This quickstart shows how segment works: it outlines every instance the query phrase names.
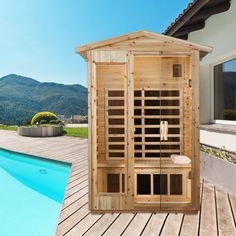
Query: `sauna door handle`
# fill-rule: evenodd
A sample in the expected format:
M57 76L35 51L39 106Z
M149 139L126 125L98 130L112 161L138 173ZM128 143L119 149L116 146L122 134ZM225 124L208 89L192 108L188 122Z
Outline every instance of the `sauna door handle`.
M166 141L168 140L168 122L166 121L161 121L160 124L160 140L163 141L163 140Z

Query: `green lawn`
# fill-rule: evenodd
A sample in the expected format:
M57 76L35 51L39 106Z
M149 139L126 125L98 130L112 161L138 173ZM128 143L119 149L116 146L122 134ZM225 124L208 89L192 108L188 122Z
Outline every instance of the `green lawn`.
M69 136L75 137L88 138L88 128L64 128L65 132L66 131L64 134L64 135ZM17 127L16 126L12 126L0 125L0 129L3 130L7 130L16 131L17 129Z
M17 130L17 126L12 126L0 125L0 129L2 130L6 130L15 131Z
M85 127L81 128L64 128L64 129L66 132L66 134L64 135L68 136L79 137L84 138L88 138L88 128L84 128Z

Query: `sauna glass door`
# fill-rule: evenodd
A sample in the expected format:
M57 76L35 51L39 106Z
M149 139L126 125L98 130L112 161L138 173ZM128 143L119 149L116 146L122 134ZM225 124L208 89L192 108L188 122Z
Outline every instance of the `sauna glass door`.
M157 188L156 194L160 194L160 210L175 210L184 209L186 205L191 203L191 181L190 177L191 169L191 119L191 103L190 99L191 89L188 71L188 59L183 57L178 58L162 58L161 63L163 78L165 78L165 85L160 90L160 174L154 175L154 189Z
M191 125L191 117L188 109L190 101L188 96L190 92L188 78L189 78L188 71L185 67L188 63L188 59L184 57L137 56L134 60L134 125L135 129L134 133L135 181L135 202L140 204L144 203L155 204L155 209L166 210L171 210L178 209L179 204L190 202L191 182L189 179L189 173L191 169L191 164L181 163L180 155L190 155L190 147L186 144L190 142L191 130L188 130ZM184 105L184 98L187 105Z
M125 194L127 186L126 185L126 176L127 144L126 136L127 138L126 129L127 124L126 111L126 97L125 64L114 63L112 64L103 64L96 64L97 86L98 87L97 94L97 132L98 136L97 141L98 145L97 146L97 183L96 181L97 189L97 194L100 196L111 196L111 204L115 204L120 201L120 196Z

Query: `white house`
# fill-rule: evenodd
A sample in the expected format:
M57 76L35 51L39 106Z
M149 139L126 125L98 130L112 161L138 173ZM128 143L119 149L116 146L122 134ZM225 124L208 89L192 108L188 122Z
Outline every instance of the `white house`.
M195 0L185 9L167 29L164 34L173 36L213 47L213 52L202 59L200 67L200 106L201 128L201 143L216 147L224 147L231 151L236 151L236 0Z

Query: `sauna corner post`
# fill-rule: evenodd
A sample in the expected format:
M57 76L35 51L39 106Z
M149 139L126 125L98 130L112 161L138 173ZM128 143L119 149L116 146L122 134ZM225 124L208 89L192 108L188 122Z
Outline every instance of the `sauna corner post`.
M127 190L129 202L128 200L128 204L131 209L134 202L134 101L134 56L132 50L127 53L128 60L127 67L127 99L127 121L128 119L127 126L128 131L127 133L128 137L127 138L127 149L128 147L127 154L127 175L128 179L127 184L128 188Z
M97 169L95 165L97 156L97 139L96 118L97 120L96 113L96 81L96 64L94 63L92 50L91 52L90 50L88 53L89 62L88 63L88 89L89 87L88 94L88 121L89 127L88 125L89 150L88 149L89 157L89 208L90 210L94 210L95 206L95 200L94 196L96 191L95 188L97 180L96 175Z
M192 134L193 132L192 139L192 145L193 149L192 151L193 155L192 170L193 171L192 178L192 203L193 207L195 210L199 210L200 204L200 154L199 133L199 81L199 51L195 50L191 52L191 64L190 66L191 70L192 92L192 118L193 116L192 125Z
M92 205L92 200L91 191L92 187L90 179L91 181L92 159L92 155L91 148L92 150L92 145L91 120L91 111L92 107L91 90L91 75L92 71L91 66L91 62L90 57L91 59L91 53L89 52L87 52L88 58L87 66L88 72L88 168L89 182L88 180L89 191L88 196L89 208L91 211Z

